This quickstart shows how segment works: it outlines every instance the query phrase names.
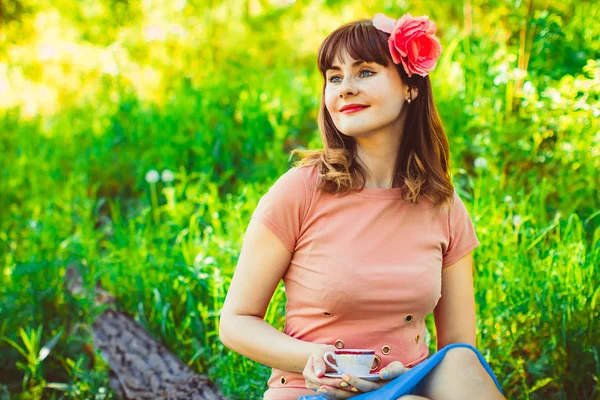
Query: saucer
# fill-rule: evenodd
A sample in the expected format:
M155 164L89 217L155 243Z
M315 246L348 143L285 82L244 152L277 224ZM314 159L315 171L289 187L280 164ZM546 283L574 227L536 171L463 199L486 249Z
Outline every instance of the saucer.
M371 373L373 374L369 374L361 376L355 376L357 377L364 380L373 381L377 381L381 379L378 373ZM341 379L343 374L331 373L325 373L324 376L330 378L339 378Z

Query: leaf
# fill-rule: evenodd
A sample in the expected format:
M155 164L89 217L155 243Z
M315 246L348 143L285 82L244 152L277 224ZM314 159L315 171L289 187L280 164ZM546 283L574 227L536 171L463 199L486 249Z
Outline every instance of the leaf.
M206 349L204 348L199 348L187 363L188 366L191 366L196 359L205 353Z
M0 336L0 340L2 340L8 343L26 358L28 357L28 356L24 349L20 347L17 343L7 337L3 336Z
M530 394L535 391L545 386L549 383L553 381L553 378L549 377L542 379L537 381L531 389L529 389L528 393Z
M29 337L26 331L21 327L20 329L19 327L19 335L21 338L26 348L31 352L32 342L29 338ZM35 336L35 331L31 331L30 334L33 336Z

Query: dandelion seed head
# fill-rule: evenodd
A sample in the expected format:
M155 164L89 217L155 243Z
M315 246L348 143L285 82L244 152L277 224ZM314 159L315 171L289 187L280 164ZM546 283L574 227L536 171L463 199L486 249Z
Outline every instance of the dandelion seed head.
M28 225L30 228L31 229L36 230L40 228L40 224L39 221L33 219L29 219L31 220L28 220Z
M175 177L173 172L171 170L167 169L164 169L161 175L161 180L166 183L172 182L173 181Z
M515 225L516 226L521 224L522 223L522 219L520 215L516 214L513 217L513 225Z
M572 143L568 142L563 142L560 146L564 151L569 153L573 152L574 147Z
M160 178L158 171L154 170L150 170L146 173L145 178L146 182L152 184L158 182Z
M475 168L480 169L486 169L488 165L488 160L483 157L479 157L475 159L474 164Z

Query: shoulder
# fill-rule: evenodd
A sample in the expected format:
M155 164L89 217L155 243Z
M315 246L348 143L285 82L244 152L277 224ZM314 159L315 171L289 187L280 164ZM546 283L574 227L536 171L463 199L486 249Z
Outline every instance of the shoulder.
M302 166L296 167L291 167L284 173L278 177L272 187L278 187L278 188L291 190L292 189L302 189L303 191L307 191L309 186L312 179L312 167Z
M452 200L453 204L462 203L463 203L461 196L458 193L455 186L454 188L453 186Z
M453 187L452 194L446 198L440 208L446 216L446 217L450 218L457 208L465 207L463 201L461 197L458 193L455 187ZM433 202L430 203L433 204Z
M314 166L296 166L290 168L284 173L278 177L268 190L269 197L279 199L283 201L306 204L310 203L314 190L317 178L317 168Z
M450 229L452 230L459 226L472 223L469 211L461 195L460 197L455 187L453 191L452 197L450 200L450 207L448 211L448 221Z
M450 213L455 212L456 209L459 212L465 211L466 207L462 197L457 192L456 188L454 188L450 202L451 207L450 208Z
M288 172L292 171L300 177L303 181L306 186L308 193L316 186L318 179L318 167L315 165L303 165L301 166L292 167Z
M279 189L284 190L302 191L309 195L313 192L317 182L318 177L317 166L306 166L297 166L289 168L286 172L279 177L273 186Z

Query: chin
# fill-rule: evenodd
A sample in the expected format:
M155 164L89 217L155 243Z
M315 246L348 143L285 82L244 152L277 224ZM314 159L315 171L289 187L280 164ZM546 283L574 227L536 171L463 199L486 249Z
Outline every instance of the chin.
M338 129L340 132L347 136L354 137L358 137L367 136L371 129L358 129L355 127L350 128L352 129L341 130L343 129Z

